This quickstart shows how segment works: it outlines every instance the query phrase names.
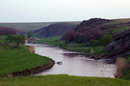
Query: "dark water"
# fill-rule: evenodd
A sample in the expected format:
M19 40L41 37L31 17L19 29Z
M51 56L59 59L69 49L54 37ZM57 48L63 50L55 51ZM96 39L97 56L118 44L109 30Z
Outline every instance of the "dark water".
M35 50L36 54L38 54L44 56L50 57L52 59L57 62L62 61L62 64L60 65L56 64L50 69L37 74L35 75L40 75L57 74L64 74L80 76L88 76L105 77L109 77L114 78L114 73L115 75L116 68L114 64L108 64L106 63L102 60L98 61L88 58L84 55L80 55L79 53L65 50L61 49L60 48L48 45L40 44L35 44L34 47L35 45Z

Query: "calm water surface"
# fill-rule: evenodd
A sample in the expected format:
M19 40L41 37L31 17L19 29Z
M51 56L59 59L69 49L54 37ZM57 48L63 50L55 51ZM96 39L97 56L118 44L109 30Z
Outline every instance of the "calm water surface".
M108 64L102 60L98 61L94 60L89 58L84 55L80 55L79 53L65 50L63 49L58 48L60 47L49 46L51 45L40 44L36 44L32 46L35 46L35 53L40 55L42 56L46 56L52 59L56 62L62 61L62 65L55 64L51 69L49 69L35 75L41 75L58 74L64 74L80 76L88 76L105 77L109 77L114 78L114 73L115 75L116 68L114 64Z

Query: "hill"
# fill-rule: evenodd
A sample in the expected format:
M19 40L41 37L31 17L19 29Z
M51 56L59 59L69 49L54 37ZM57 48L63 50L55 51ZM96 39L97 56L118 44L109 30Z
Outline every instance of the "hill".
M0 36L3 35L7 35L16 34L18 31L16 29L12 28L0 27Z
M96 40L101 38L103 36L107 34L108 35L113 35L126 30L130 28L130 19L117 19L113 20L115 19L111 20L98 18L93 18L89 20L85 20L82 22L75 28L71 31L70 31L63 36L62 38L67 41L72 42L77 42L75 41L84 42L88 42L92 40ZM79 38L79 40L77 39L75 38ZM70 37L72 38L69 38Z
M5 27L14 28L18 30L26 32L39 29L46 26L57 23L58 22L31 22L33 23L29 22L31 23L27 22L29 23L0 23L0 27ZM71 21L68 23L75 23L73 24L77 23L76 24L78 23L79 24L78 20L77 22L71 22Z
M68 31L74 28L74 26L75 28L77 24L69 23L65 23L67 22L63 23L60 23L52 24L46 27L40 28L42 29L34 30L33 32L34 36L39 37L48 37L61 36Z

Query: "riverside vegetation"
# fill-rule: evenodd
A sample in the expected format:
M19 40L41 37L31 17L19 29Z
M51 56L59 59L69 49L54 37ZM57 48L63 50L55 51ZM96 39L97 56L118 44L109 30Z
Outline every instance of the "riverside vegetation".
M52 60L46 57L40 56L29 52L27 48L27 47L24 46L20 43L18 48L17 44L18 46L17 42L15 45L14 41L11 45L6 41L7 39L7 37L5 36L1 36L0 39L1 40L0 43L0 76L4 76L15 72L18 72L29 69L33 67L33 68L38 67L45 64L50 63L48 62ZM14 47L15 46L17 47Z

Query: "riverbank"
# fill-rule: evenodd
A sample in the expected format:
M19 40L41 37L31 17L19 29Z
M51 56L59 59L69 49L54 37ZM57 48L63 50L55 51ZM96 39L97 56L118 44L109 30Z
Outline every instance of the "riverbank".
M36 41L36 43L42 43L51 45L58 46L63 49L69 50L70 51L74 51L78 52L82 54L82 53L88 55L89 57L90 53L90 49L93 49L94 53L92 54L96 55L101 54L103 51L103 46L90 46L86 43L70 43L68 44L61 40L60 41L60 37L48 37L50 38L46 38ZM97 56L98 58L100 57L98 56Z
M38 76L22 77L18 77L6 78L0 79L0 86L44 86L42 85L47 86L130 86L130 82L126 80L117 79L107 78L90 77L80 77L76 76L60 75L47 75L45 76Z
M14 77L27 76L34 74L39 73L45 70L52 68L54 64L54 61L52 60L50 61L46 64L40 65L42 66L34 67L30 68L19 72L14 72L10 74L8 74L4 76L1 77Z
M8 48L0 47L0 58L1 56L0 63L0 69L1 69L0 73L0 77L6 77L21 76L25 76L40 72L42 71L50 68L53 67L54 63L55 62L51 59L47 57L34 54L29 52L27 48L28 47L22 46L20 48L16 48L12 49Z

